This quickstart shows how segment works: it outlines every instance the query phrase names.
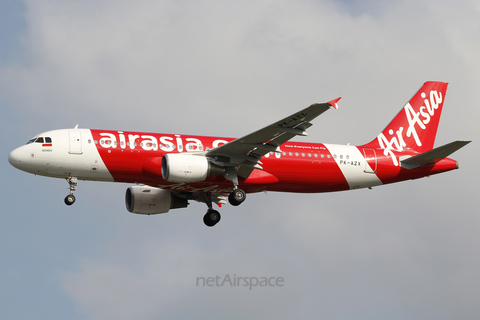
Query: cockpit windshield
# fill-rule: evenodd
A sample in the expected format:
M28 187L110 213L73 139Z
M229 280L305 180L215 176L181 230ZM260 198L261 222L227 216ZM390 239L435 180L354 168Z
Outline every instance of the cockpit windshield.
M52 139L49 137L35 137L28 141L27 144L36 143L40 143L44 144L45 143L51 144L52 143Z

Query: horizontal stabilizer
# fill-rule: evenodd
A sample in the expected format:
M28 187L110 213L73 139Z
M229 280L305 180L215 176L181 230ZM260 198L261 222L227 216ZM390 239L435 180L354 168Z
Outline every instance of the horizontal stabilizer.
M433 164L447 157L451 154L458 150L466 145L472 141L455 141L439 147L438 147L415 156L403 159L400 157L401 166L407 169L411 169L425 165Z

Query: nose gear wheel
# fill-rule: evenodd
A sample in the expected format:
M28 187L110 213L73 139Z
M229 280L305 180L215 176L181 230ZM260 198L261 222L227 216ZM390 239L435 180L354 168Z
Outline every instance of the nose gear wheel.
M70 190L70 194L66 196L64 200L65 204L69 206L73 204L74 203L76 199L74 195L74 193L76 190L78 179L75 177L70 177L66 179L69 185L69 187L66 187Z

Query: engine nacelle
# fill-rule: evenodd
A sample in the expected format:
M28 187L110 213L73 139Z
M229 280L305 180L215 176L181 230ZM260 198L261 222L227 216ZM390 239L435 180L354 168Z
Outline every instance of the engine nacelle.
M224 175L225 169L211 163L205 156L179 153L175 153L173 154L167 154L163 156L161 164L161 172L164 180L172 182L183 182L188 183L204 181L208 177Z
M133 186L126 189L125 202L128 211L133 213L142 214L156 214L165 213L172 209L188 207L188 200L176 196L167 190L146 186Z

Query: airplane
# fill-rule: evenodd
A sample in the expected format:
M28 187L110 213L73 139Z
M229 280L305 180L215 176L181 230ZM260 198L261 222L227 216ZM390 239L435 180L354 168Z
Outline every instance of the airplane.
M39 134L9 154L8 160L15 168L37 175L66 179L70 192L63 201L69 206L75 202L74 194L79 180L120 182L135 184L127 188L125 198L126 207L129 212L148 215L166 213L171 209L186 208L191 200L205 203L208 209L203 219L206 226L212 227L220 221L220 213L212 207L214 203L220 207L228 202L236 207L246 200L246 194L271 191L298 193L319 193L367 188L434 175L458 168L458 162L446 157L472 141L456 141L434 148L434 142L445 98L448 83L430 81L425 83L381 133L370 142L360 146L294 142L289 140L296 136L306 136L312 120L331 108L337 109L339 98L323 103L314 104L259 130L237 139L232 138L88 129L75 128L49 131Z

